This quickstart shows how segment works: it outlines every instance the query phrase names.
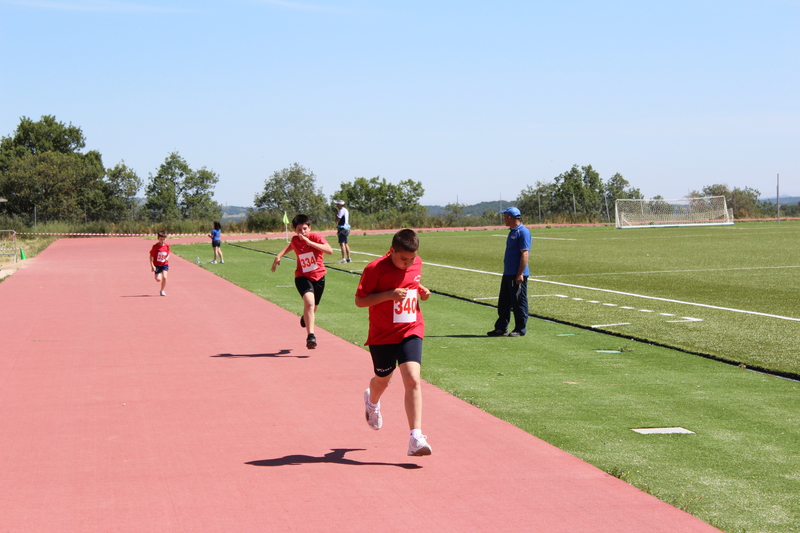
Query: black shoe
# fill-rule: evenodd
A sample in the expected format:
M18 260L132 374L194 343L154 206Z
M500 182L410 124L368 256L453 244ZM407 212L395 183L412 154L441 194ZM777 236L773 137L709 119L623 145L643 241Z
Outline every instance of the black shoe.
M487 336L493 337L506 336L507 334L506 332L498 329L497 329L487 332Z
M310 334L307 336L307 340L306 345L307 349L314 349L317 347L317 343L316 338L314 334Z
M305 319L304 321L304 316L301 316L300 319L300 324L302 328L305 328L306 326Z
M506 336L513 337L520 337L525 335L526 334L518 331L512 331Z

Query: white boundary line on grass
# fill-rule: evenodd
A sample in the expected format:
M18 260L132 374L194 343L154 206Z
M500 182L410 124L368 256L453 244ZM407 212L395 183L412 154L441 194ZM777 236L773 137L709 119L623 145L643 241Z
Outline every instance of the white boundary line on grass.
M800 318L796 318L758 312L745 310L677 300L650 296L607 289L589 287L553 281L533 278L529 278L528 281L538 282L580 289L604 292L614 294L665 302L733 312L780 319L791 321L800 322ZM498 276L502 276L502 274L446 265L423 262L428 266L433 266L464 271ZM376 257L382 257L377 255L360 252L364 255Z
M796 318L751 311L691 302L656 297L606 289L596 288L537 279L532 280L534 281L588 290L598 291L621 295L660 301L713 309L767 317L800 322L800 318ZM530 282L533 278L529 278Z
M614 273L576 274L564 274L563 276L577 277L584 276L612 276L638 274L652 274L675 273L700 272L724 272L731 271L754 270L781 269L789 269L800 268L800 265L789 265L785 266L746 267L741 267L714 269L697 269L675 270L651 271L622 272ZM557 277L563 275L553 275L552 277Z

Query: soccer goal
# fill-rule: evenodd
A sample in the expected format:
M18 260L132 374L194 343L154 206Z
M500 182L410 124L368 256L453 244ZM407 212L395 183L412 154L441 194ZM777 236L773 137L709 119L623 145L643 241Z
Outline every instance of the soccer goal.
M615 204L616 220L616 228L687 226L733 225L733 212L727 208L725 196L714 196L712 197L688 198L675 200L657 199L617 199Z

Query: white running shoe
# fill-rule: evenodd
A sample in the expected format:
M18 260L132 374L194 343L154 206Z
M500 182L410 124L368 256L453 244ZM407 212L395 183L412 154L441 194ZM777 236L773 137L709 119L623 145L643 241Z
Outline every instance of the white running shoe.
M341 260L337 261L337 264L341 264L346 263L346 259L342 258Z
M431 446L427 443L426 436L422 435L418 438L411 437L409 442L408 451L408 456L426 456L431 455L432 451Z
M161 296L166 296L166 292L163 290L161 290L160 293Z
M208 263L210 264L216 264L216 262L217 261L213 260Z
M367 423L372 429L377 430L381 428L382 424L382 417L380 411L380 399L375 408L370 407L369 397L370 399L370 390L368 387L364 393L365 409L365 415Z

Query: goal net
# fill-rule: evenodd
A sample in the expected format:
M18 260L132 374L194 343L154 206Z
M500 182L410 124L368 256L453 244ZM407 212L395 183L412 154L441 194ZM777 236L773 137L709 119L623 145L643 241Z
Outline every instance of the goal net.
M725 196L712 196L714 197L688 198L675 200L657 199L616 199L616 228L647 227L717 225L733 225L733 212L727 208Z

